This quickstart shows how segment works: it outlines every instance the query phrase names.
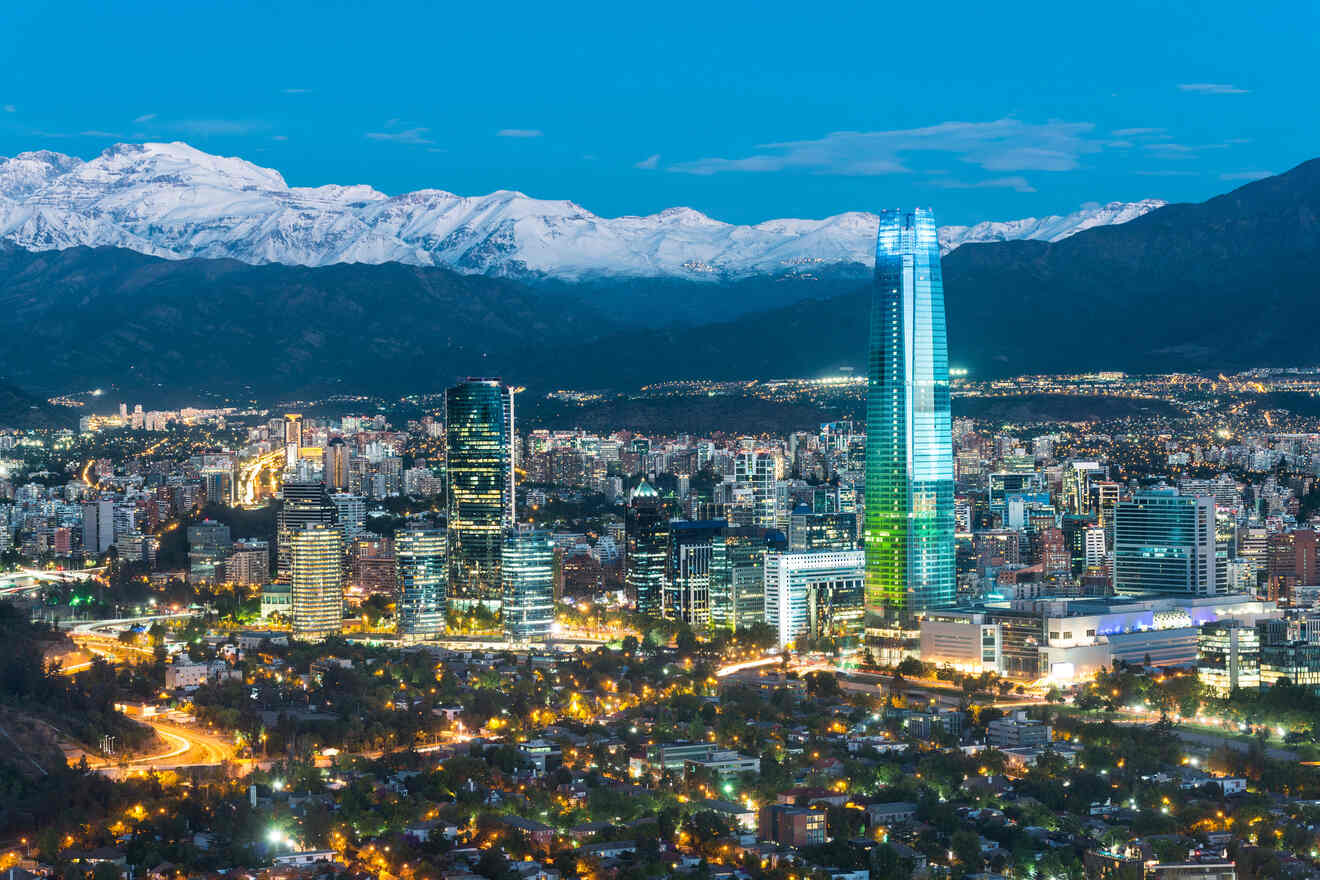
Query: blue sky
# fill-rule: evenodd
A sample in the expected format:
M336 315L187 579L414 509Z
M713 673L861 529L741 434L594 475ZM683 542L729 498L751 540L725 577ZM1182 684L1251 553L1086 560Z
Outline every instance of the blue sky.
M1159 197L1175 201L1200 200L1320 154L1314 61L1320 46L1320 4L1308 3L855 3L472 4L394 2L27 2L0 10L0 156L43 147L89 158L114 141L175 140L276 168L294 185L368 183L390 194L431 186L469 195L514 188L538 197L570 199L602 215L642 214L684 204L731 223L915 204L933 205L944 224L1066 212L1085 202Z

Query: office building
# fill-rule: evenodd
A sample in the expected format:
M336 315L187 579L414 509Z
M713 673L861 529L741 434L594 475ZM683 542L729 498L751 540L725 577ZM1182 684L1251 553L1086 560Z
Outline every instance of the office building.
M1209 623L1202 627L1198 640L1197 673L1201 685L1212 695L1221 698L1229 696L1236 689L1259 689L1261 682L1260 670L1261 648L1257 627L1238 620L1227 620Z
M350 544L362 536L365 531L365 522L366 512L365 499L358 495L346 492L336 492L328 496L328 500L335 510L335 521L340 527L346 543Z
M724 531L728 524L726 520L710 520L696 521L672 520L669 524L669 543L663 593L662 616L701 628L708 626L730 627L732 608Z
M318 481L286 481L282 488L283 503L276 520L276 578L287 583L291 575L291 545L292 533L311 525L331 526L337 523L335 507L329 501L323 484Z
M778 456L770 451L746 451L738 454L735 459L735 481L751 489L751 525L766 528L773 528L777 526L776 482L778 478Z
M801 552L816 550L849 550L857 548L857 519L854 513L814 512L804 504L800 504L791 512L788 537L790 551Z
M114 502L108 499L89 502L82 504L82 541L84 550L88 553L98 555L107 552L114 542Z
M342 632L343 613L342 566L342 537L337 525L313 523L290 532L290 565L293 623L293 633L299 640L316 641Z
M771 553L766 556L764 590L765 622L777 631L779 647L822 638L854 640L861 635L864 610L865 552L860 550L831 551L824 550L799 553Z
M661 498L652 486L643 479L630 493L625 523L625 588L638 613L656 618L662 615L663 591L669 536L669 524Z
M343 492L348 490L349 486L350 460L350 448L342 438L337 437L329 441L323 452L323 481L330 492Z
M767 554L774 552L785 552L788 548L783 533L777 530L745 526L730 526L724 531L730 582L729 592L732 605L730 624L734 629L741 629L765 621L765 562Z
M1132 594L1149 592L1208 596L1226 592L1226 571L1218 564L1215 529L1215 505L1212 497L1179 495L1174 489L1144 491L1116 505L1113 551L1113 582L1115 593Z
M553 571L553 547L549 534L543 531L523 527L509 532L506 537L503 552L502 574L504 587L502 611L505 639L515 642L545 641L550 635L554 620Z
M448 479L446 497L448 531L449 599L459 608L481 603L497 611L504 587L500 570L504 530L512 521L511 491L513 439L511 433L512 399L510 390L496 379L469 379L445 391L445 414Z
M939 248L933 211L919 209L909 212L885 210L880 217L869 333L864 545L866 554L866 610L881 628L885 621L906 621L919 612L952 604L955 596L955 558L953 504L953 456L945 312Z
M394 542L397 629L401 640L407 642L438 639L445 631L447 564L447 535L443 529L425 529L409 528L396 531Z
M189 569L188 578L190 583L219 583L225 579L225 566L233 550L233 543L229 526L209 519L187 527Z

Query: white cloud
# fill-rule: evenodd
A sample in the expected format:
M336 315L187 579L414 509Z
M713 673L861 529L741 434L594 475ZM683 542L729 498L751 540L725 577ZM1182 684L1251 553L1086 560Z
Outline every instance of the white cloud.
M985 123L946 122L924 128L870 132L837 131L819 139L761 144L754 155L734 158L706 158L669 166L671 170L692 174L706 175L730 171L759 172L794 170L813 173L867 176L911 172L904 158L917 153L948 153L988 171L1067 171L1077 168L1082 155L1099 151L1103 145L1087 137L1094 128L1093 123L1054 121L1038 124L1007 118Z
M1138 176L1163 177L1192 176L1197 176L1199 172L1187 170L1164 169L1166 170L1161 170L1135 171Z
M653 170L659 167L660 154L654 154L634 164L635 168L647 170Z
M80 136L102 138L119 138L123 136L117 133L99 130L86 130L80 132Z
M12 104L6 104L3 108L5 112L10 113L16 113L16 106Z
M276 141L287 141L288 137L285 135L275 135L271 138Z
M1032 193L1037 191L1026 179L1020 176L1009 176L1007 177L994 178L975 182L968 182L951 179L937 179L931 181L932 185L948 189L1008 188L1023 193Z
M1159 135L1164 133L1167 129L1156 127L1135 127L1115 130L1111 133L1117 137L1127 137L1140 136Z
M1219 179L1225 181L1240 181L1238 180L1252 181L1274 176L1275 172L1267 171L1242 171L1240 172L1224 173L1219 175Z
M1248 94L1249 90L1229 84L1213 83L1181 83L1176 87L1182 91L1210 95Z
M156 119L157 115L156 113L146 113L134 119L134 123L145 123Z
M509 138L538 138L543 136L543 132L538 129L526 129L506 128L497 132L497 136Z
M426 136L431 129L424 127L415 127L396 131L380 132L369 132L365 135L368 139L418 145L427 145L435 142ZM390 123L386 123L389 128Z
M292 95L297 94L305 94L311 92L311 89L305 88L285 88L281 90L283 94L288 94Z

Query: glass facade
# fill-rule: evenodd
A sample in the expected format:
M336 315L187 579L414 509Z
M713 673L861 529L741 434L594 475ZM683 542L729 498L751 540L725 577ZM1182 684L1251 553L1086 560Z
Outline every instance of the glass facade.
M1217 558L1214 499L1208 496L1185 496L1171 490L1139 492L1132 500L1119 502L1115 509L1114 560L1114 587L1116 592L1126 594L1149 592L1213 595L1226 592Z
M688 521L674 520L669 523L670 541L664 586L662 615L666 618L685 622L697 628L711 626L732 627L733 609L725 534L727 520Z
M858 550L834 551L823 550L803 553L769 553L765 561L765 621L777 631L780 648L799 641L826 637L847 640L856 639L862 631L865 553Z
M625 523L625 587L639 614L655 617L661 617L666 559L669 538L668 523L661 498L653 487L644 480L631 493Z
M443 635L445 628L445 607L447 576L447 535L443 529L403 529L395 534L395 556L397 595L397 627L400 638L405 641L436 639Z
M314 641L341 633L343 626L342 545L341 533L337 525L311 524L291 533L291 583L294 636L300 639Z
M445 422L446 430L449 599L462 608L480 603L497 610L502 597L501 558L504 531L509 519L511 436L509 392L497 379L470 379L445 391Z
M549 637L554 619L553 545L547 532L535 530L510 531L505 540L502 569L503 581L503 623L506 640L518 642L544 641Z
M878 621L907 621L920 612L953 604L955 593L952 432L945 311L939 251L934 214L926 208L908 212L885 210L880 217L869 333L864 543L866 559L866 606L869 617Z

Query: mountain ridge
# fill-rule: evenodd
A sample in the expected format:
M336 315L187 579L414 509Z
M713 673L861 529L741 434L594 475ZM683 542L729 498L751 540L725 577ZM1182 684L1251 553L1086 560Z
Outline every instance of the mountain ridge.
M690 208L674 207L650 216L601 217L570 201L534 199L510 189L470 198L431 188L389 197L367 185L290 187L279 172L238 158L214 156L182 143L117 144L88 161L50 151L35 151L0 161L0 236L32 251L101 245L125 248L168 259L231 258L252 264L322 265L397 262L533 281L544 278L573 282L623 277L664 278L717 282L762 275L810 278L823 270L865 276L873 260L877 215L853 211L817 220L784 218L747 226L723 223ZM1125 222L1164 205L1151 199L1133 203L1088 204L1068 215L943 228L942 241L948 251L968 242L1028 238L1057 240L1094 225Z

